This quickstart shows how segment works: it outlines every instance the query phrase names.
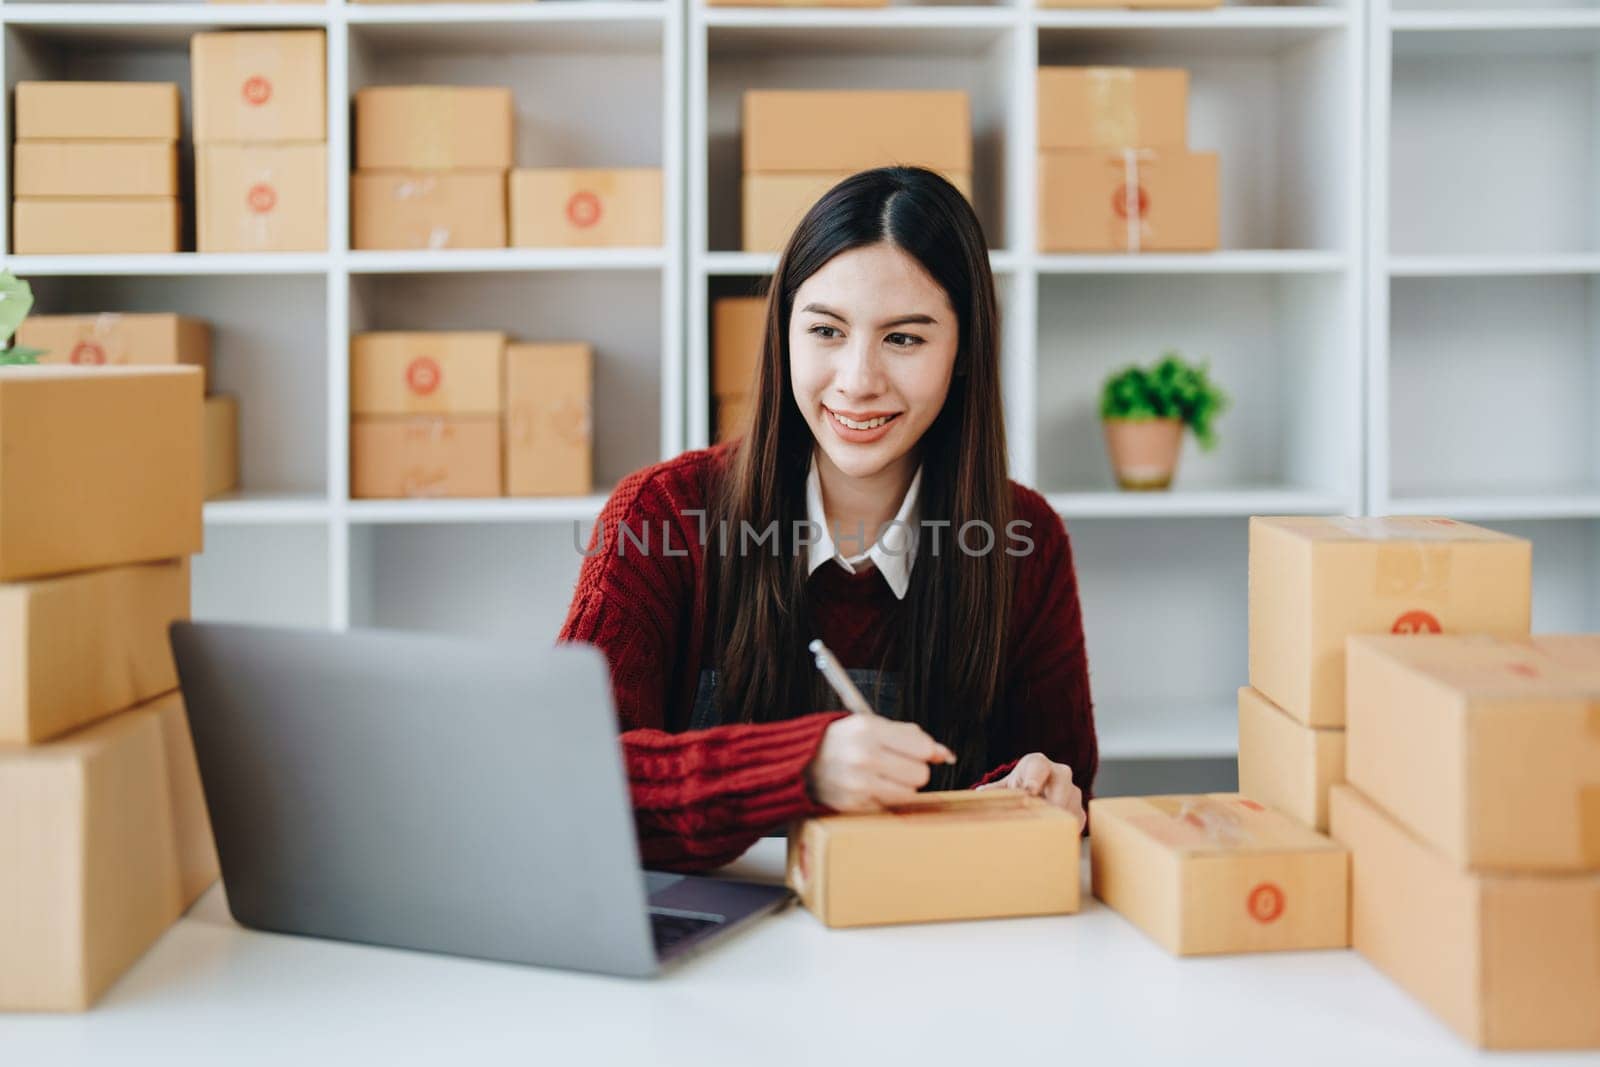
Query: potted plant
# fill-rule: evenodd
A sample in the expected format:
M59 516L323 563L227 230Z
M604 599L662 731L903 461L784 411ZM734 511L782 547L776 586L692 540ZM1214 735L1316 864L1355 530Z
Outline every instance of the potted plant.
M31 309L33 302L31 288L27 282L17 278L8 271L0 271L0 340L8 343ZM10 346L0 350L0 366L37 363L44 350L17 346Z
M1190 364L1178 352L1169 351L1152 367L1129 366L1110 375L1104 384L1101 399L1101 413L1111 464L1120 487L1130 490L1165 490L1171 483L1179 458L1184 428L1192 429L1201 448L1208 451L1215 447L1214 421L1228 405L1228 396L1210 381L1208 363Z

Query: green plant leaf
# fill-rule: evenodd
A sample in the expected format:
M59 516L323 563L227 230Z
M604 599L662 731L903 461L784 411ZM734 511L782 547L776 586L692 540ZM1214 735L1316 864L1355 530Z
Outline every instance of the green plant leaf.
M1215 421L1229 405L1229 397L1209 379L1209 363L1190 364L1177 351L1168 351L1151 367L1128 366L1112 373L1103 384L1101 399L1102 418L1124 419L1179 418L1194 432L1201 449L1209 451L1216 446Z
M15 365L33 365L38 363L38 355L42 354L42 350L28 349L12 349L0 351L0 366Z
M33 297L29 283L18 278L8 271L0 271L0 340L8 341L27 316L33 305Z

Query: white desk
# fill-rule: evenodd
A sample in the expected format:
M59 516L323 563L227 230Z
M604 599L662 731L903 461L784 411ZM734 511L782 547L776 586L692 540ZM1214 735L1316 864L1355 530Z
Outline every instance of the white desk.
M94 1012L80 1016L0 1016L0 1062L10 1067L60 1067L78 1063L255 1064L290 1067L320 1064L468 1063L681 1065L732 1064L1015 1064L1019 1067L1196 1062L1368 1065L1465 1062L1480 1058L1358 956L1348 951L1176 960L1089 896L1077 916L832 931L798 908L768 919L657 981L615 979L251 932L232 923L219 888L212 890L117 984ZM727 873L769 879L781 878L782 842L766 839ZM1600 1061L1600 1054L1552 1057L1481 1056L1494 1063Z

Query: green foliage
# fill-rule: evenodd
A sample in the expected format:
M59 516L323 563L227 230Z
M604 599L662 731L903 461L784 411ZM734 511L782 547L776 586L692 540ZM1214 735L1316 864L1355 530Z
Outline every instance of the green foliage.
M9 340L27 316L33 305L33 296L29 284L24 280L17 278L8 271L0 271L0 339Z
M0 366L17 365L33 365L38 363L38 357L44 354L45 350L25 347L15 347L5 350L0 350Z
M1208 363L1189 364L1176 351L1168 351L1155 366L1147 368L1131 365L1111 374L1104 384L1101 401L1101 418L1133 420L1178 417L1194 432L1201 449L1210 450L1217 444L1213 421L1228 407L1229 397L1210 381Z

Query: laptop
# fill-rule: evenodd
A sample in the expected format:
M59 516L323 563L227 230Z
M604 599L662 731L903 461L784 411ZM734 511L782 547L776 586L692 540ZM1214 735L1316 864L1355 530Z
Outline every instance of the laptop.
M430 635L176 622L170 632L230 910L238 923L262 930L625 976L653 976L793 899L785 887L642 871L605 659L597 649L574 645L541 648Z

